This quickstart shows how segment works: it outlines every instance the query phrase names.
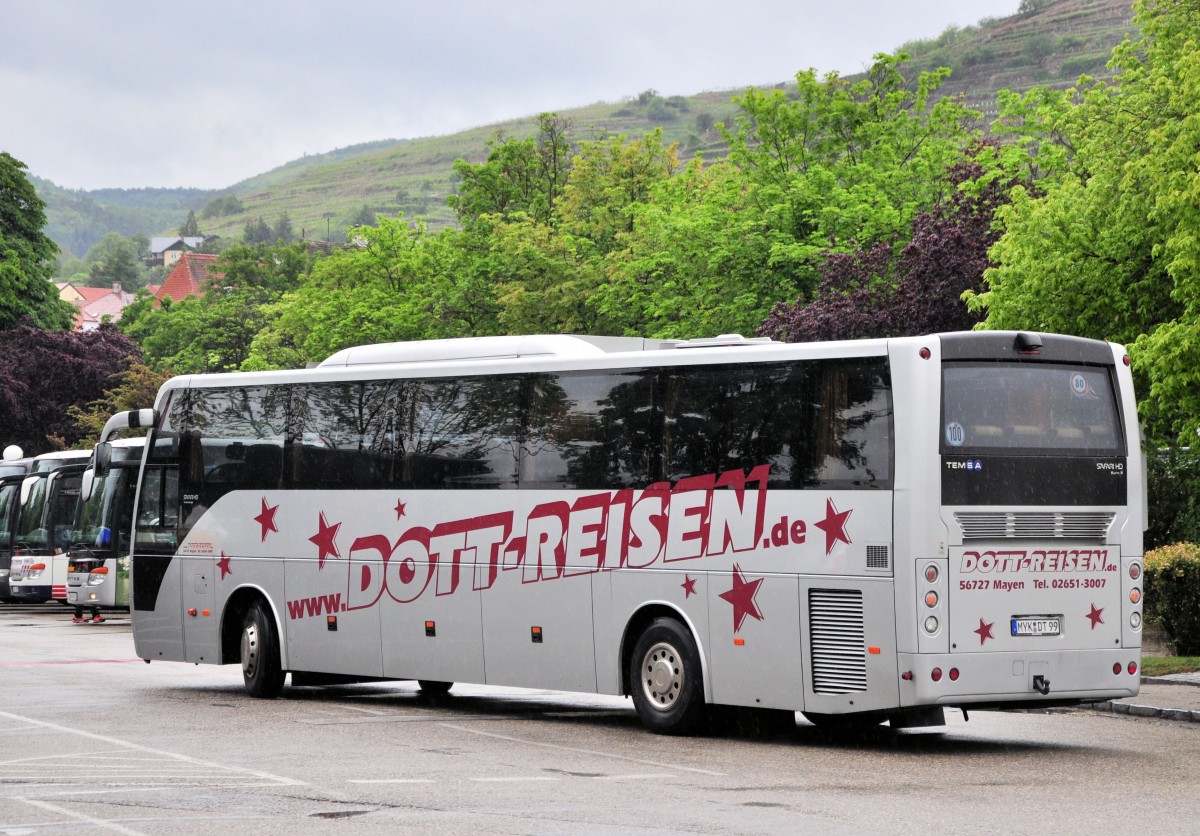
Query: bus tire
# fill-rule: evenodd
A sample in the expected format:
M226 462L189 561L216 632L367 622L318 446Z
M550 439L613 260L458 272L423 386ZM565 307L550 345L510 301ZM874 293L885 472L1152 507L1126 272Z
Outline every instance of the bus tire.
M243 622L241 638L241 662L245 688L248 694L257 698L275 698L280 694L286 674L281 668L279 642L274 621L264 608L261 601L256 601L248 610Z
M630 659L629 678L634 705L642 722L650 731L660 734L684 735L698 731L706 718L700 658L696 645L688 629L674 618L656 618L639 636Z
M453 685L451 682L428 680L417 680L418 685L421 692L426 695L441 695L449 692Z

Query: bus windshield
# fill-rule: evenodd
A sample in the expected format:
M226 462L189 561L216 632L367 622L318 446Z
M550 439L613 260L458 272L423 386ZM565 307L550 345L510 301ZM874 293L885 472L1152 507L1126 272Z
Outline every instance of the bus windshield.
M1010 455L1053 453L1066 456L1121 456L1125 451L1113 387L1108 369L1076 365L999 362L947 362L943 368L943 454L996 453Z
M9 482L0 486L0 548L4 548L9 544L11 537L12 525L14 518L13 510L19 498L20 482Z
M76 512L71 538L72 543L86 546L95 549L111 549L113 534L109 526L112 516L112 506L116 499L116 493L120 480L119 475L120 471L112 470L109 475L96 478L91 496L85 501L81 499Z
M48 478L39 478L34 481L27 500L21 509L15 531L16 541L29 547L38 548L47 546L49 541L48 532L44 526L44 511L47 500L49 482Z

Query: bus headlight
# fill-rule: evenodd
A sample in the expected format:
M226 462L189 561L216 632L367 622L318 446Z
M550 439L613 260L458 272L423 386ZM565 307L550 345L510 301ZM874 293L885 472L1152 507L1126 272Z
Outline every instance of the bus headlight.
M87 581L87 586L91 587L98 586L104 583L106 576L97 574L89 574Z

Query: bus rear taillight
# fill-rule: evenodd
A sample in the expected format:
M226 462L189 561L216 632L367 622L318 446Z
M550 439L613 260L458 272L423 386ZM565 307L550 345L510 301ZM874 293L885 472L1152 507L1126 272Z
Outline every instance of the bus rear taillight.
M955 668L951 668L949 672L949 679L954 682L958 681L960 673L959 669Z
M940 667L934 667L931 671L931 677L932 681L936 682L940 682L944 673Z
M1127 669L1129 674L1133 675L1137 673L1138 667L1137 662L1132 661L1128 663Z

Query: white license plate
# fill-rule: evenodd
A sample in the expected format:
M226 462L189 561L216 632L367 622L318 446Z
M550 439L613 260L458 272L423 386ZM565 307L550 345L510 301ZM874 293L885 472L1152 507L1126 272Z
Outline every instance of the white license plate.
M68 592L68 600L71 602L75 602L78 596L76 592Z
M1015 637L1036 636L1055 636L1060 635L1060 618L1056 616L1052 617L1046 616L1039 616L1035 617L1012 617L1011 622L1011 635Z

